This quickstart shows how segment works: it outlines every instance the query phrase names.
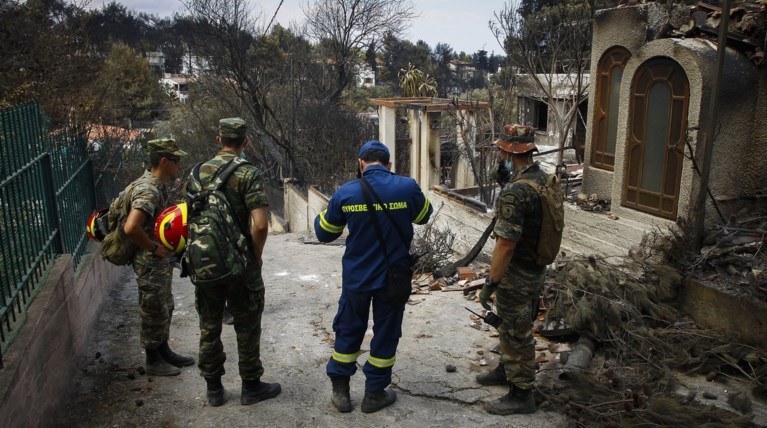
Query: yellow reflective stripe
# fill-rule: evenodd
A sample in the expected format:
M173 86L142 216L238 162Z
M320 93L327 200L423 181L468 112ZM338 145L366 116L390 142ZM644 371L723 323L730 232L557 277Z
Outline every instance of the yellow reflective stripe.
M346 354L340 353L334 350L332 354L332 359L341 363L355 363L359 354L359 351L351 354Z
M415 221L413 222L418 223L425 217L428 212L429 207L430 205L430 201L426 197L425 200L424 206Z
M95 226L95 222L96 216L93 216L93 218L86 226L86 230L93 235L95 235L94 231L95 229L94 224Z
M375 367L380 368L388 368L394 365L396 360L396 356L386 359L382 359L374 357L372 355L368 357L368 362Z
M166 224L170 222L175 217L175 213L171 212L162 220L159 229L160 231L159 236L163 245L167 248L175 250L171 244L166 240L164 232L166 229Z
M334 234L343 232L343 226L337 226L330 223L326 220L324 215L327 210L323 210L319 215L320 217L320 227L324 230L330 233Z

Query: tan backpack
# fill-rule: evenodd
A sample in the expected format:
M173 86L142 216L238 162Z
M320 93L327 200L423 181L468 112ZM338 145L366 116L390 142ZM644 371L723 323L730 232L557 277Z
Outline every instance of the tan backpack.
M525 183L532 187L539 195L541 203L542 219L541 228L536 253L536 264L543 266L550 264L554 261L559 252L561 243L564 225L564 194L561 187L559 178L554 174L549 175L545 185L540 185L537 181L529 179L518 179L513 181L516 183Z
M109 231L104 238L101 244L99 251L103 258L113 264L120 266L129 264L133 259L138 247L131 239L126 236L123 229L127 219L130 208L130 202L133 188L133 184L124 190L111 202L107 216L107 227Z

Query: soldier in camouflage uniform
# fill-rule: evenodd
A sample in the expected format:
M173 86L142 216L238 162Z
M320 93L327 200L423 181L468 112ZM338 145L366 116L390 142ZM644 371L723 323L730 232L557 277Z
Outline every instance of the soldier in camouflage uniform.
M157 139L148 142L147 148L150 158L150 169L126 188L125 194L130 207L124 228L125 235L139 247L132 261L133 268L137 276L141 322L140 343L146 351L146 374L158 376L171 376L180 374L179 367L194 365L194 359L176 354L168 346L169 332L174 305L171 287L172 277L172 268L168 262L169 253L167 248L152 240L156 218L169 204L165 184L179 175L181 157L188 154L180 149L174 139Z
M262 255L268 232L268 202L261 173L254 165L244 164L235 170L222 189L240 229L249 240L251 251L247 269L242 278L225 286L196 286L196 306L200 320L199 369L207 384L207 398L210 406L220 406L226 402L226 395L220 377L225 373L224 364L226 357L220 337L225 306L227 301L234 321L239 357L239 373L242 380L241 404L247 405L275 397L281 393L280 383L265 383L260 380L264 370L260 357L261 318L264 308L265 289L261 273ZM239 118L220 119L217 142L222 148L215 157L200 167L200 180L203 187L207 186L221 167L240 155L249 141L246 136L247 128L245 122Z
M495 142L499 149L499 165L511 173L510 182L504 186L499 197L494 230L496 241L487 282L480 293L480 302L487 310L491 308L488 302L491 294L495 293L495 304L499 315L503 321L499 328L502 355L500 364L495 370L477 375L477 381L484 385L510 385L510 392L499 399L486 403L487 411L494 414L532 413L537 410L533 390L536 372L533 330L533 303L542 291L546 266L536 265L536 251L542 223L541 205L537 191L527 184L514 182L520 178L531 179L545 186L547 175L532 158L532 153L536 148L534 142L534 129L519 125L506 125L501 138Z

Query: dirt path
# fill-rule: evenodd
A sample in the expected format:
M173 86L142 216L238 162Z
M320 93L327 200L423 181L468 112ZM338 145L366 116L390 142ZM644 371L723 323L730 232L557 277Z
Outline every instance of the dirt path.
M478 310L480 305L466 301L460 293L441 293L412 297L418 304L407 306L403 333L394 369L393 384L399 395L397 403L375 414L363 414L358 410L365 387L361 370L352 380L353 413L338 414L329 402L330 385L323 368L332 349L331 325L340 291L342 246L303 245L301 235L270 235L265 252L264 277L267 287L262 340L262 358L266 371L263 380L280 382L284 391L278 398L251 406L239 405L240 383L233 327L225 325L223 339L228 358L223 382L229 394L229 402L218 408L208 407L205 397L205 385L195 366L183 370L179 377L153 378L141 374L144 355L138 344L137 292L132 271L127 270L123 284L112 289L89 343L88 354L76 379L75 393L66 400L66 414L57 426L118 427L147 426L160 427L203 426L339 427L344 426L461 427L550 427L567 426L565 419L557 413L540 411L534 415L500 417L487 414L480 403L506 393L502 387L481 387L472 380L477 371L495 366L498 356L489 351L498 341L489 332L472 329L464 305ZM176 305L171 332L171 347L186 355L195 355L199 336L192 284L186 279L175 278L173 286ZM364 362L372 332L368 332L359 361ZM447 373L446 365L456 366L457 372ZM488 364L484 367L479 366L482 359Z

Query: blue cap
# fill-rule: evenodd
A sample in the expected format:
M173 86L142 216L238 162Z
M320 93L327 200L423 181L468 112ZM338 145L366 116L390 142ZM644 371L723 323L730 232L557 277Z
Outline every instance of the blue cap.
M388 155L390 155L389 149L381 142L376 140L372 140L367 142L360 148L358 156L362 157L364 153L370 150L380 150L384 152Z

